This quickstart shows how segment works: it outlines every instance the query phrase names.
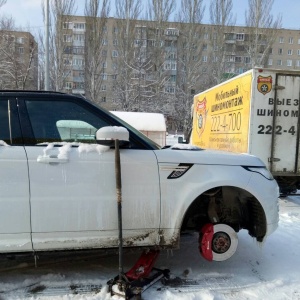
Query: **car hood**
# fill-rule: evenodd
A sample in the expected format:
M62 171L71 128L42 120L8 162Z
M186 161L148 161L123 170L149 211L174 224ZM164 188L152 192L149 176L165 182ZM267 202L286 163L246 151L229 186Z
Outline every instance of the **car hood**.
M186 145L186 147L182 146L177 148L175 144L174 146L164 149L154 151L157 157L158 163L189 163L196 164L219 165L246 166L266 166L258 157L248 154L244 153L241 154L229 152L214 150L201 149L197 147Z

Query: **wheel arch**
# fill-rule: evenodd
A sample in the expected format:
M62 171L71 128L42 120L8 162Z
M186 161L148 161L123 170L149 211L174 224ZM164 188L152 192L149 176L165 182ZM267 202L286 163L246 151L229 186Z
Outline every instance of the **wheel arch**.
M249 235L255 238L258 242L262 242L267 233L267 224L266 215L263 207L259 201L254 195L242 188L228 185L229 186L216 186L208 189L196 197L190 204L183 215L180 228L181 232L190 231L194 231L199 232L204 225L208 223L216 224L221 223L229 225L237 232L242 229L248 230Z

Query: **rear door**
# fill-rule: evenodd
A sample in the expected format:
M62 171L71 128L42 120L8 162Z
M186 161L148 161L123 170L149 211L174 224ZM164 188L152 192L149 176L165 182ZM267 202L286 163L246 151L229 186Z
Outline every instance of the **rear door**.
M84 100L78 101L58 95L50 100L45 97L19 100L19 105L28 111L29 123L27 129L31 129L33 133L27 135L25 148L27 152L30 178L32 227L32 237L34 250L64 249L105 247L116 247L118 243L118 226L116 196L115 169L114 165L115 159L114 149L107 148L96 144L95 137L96 130L104 126L113 125L105 114L98 111ZM160 201L158 167L156 157L153 150L138 149L121 149L122 184L123 188L123 213L124 245L152 245L157 243L160 218ZM23 121L24 127L27 122Z
M2 96L0 98L0 252L19 252L32 250L30 220L29 187L28 169L27 164L27 159L22 139L17 110L16 99Z
M271 145L270 164L270 168L273 174L282 175L287 175L300 174L299 167L300 167L299 160L299 113L300 83L300 75L281 74L277 74L275 86L276 86L275 95L273 119L273 128Z

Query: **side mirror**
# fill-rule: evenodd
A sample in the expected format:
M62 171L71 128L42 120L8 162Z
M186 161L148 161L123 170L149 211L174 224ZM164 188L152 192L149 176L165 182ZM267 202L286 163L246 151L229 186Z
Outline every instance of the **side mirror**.
M96 137L97 143L103 145L108 146L112 146L115 144L115 140L119 140L121 142L129 142L129 134L128 130L124 127L112 126L107 126L100 128L96 133Z

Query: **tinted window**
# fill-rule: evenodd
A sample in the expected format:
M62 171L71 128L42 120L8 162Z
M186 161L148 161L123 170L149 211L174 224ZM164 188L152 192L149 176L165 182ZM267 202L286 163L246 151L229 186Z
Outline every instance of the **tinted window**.
M97 115L90 111L86 108L76 103L69 101L41 101L27 100L26 104L33 132L37 143L52 142L60 142L64 141L69 142L76 142L95 143L95 134L98 129L104 126L108 126L108 124Z
M10 145L17 144L22 144L22 138L17 114L16 107L11 101L5 100L7 101L0 101L0 140L2 140L6 142L6 143Z

